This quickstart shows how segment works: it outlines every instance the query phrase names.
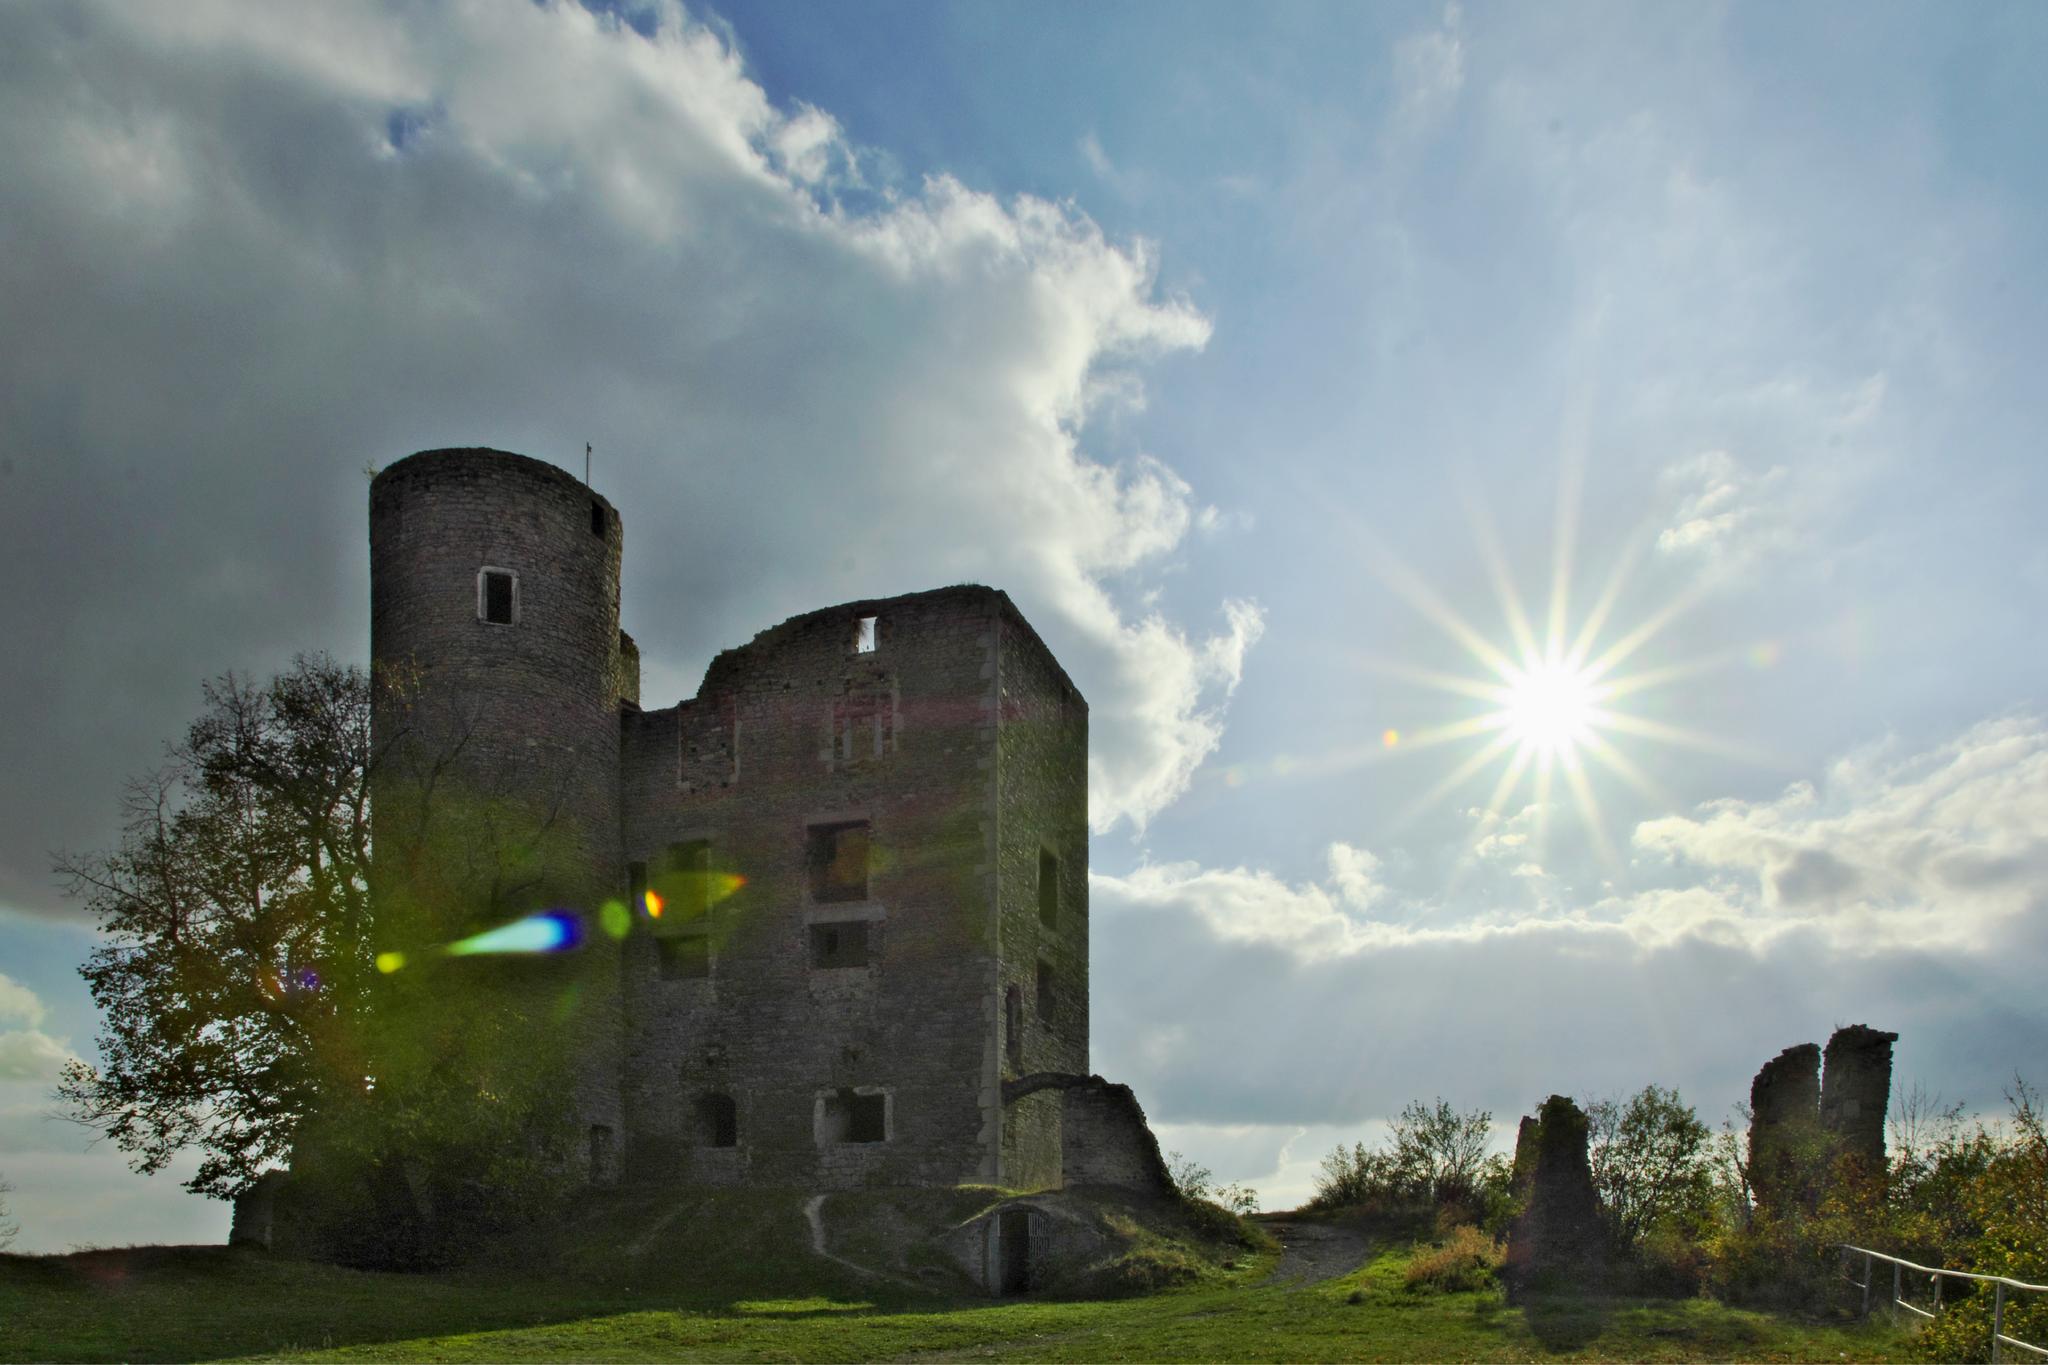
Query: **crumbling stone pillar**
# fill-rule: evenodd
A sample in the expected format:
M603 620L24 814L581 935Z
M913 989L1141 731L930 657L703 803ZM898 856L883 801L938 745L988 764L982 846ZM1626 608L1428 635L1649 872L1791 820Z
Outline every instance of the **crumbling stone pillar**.
M1545 1101L1534 1118L1524 1117L1519 1128L1515 1164L1516 1191L1522 1205L1510 1228L1502 1276L1512 1302L1528 1289L1548 1284L1585 1286L1603 1279L1609 1259L1606 1227L1591 1176L1586 1115L1570 1098L1553 1095Z
M1866 1175L1881 1176L1885 1169L1885 1122L1891 1083L1892 1045L1900 1035L1859 1024L1837 1029L1826 1046L1824 1078L1818 1105L1820 1123L1833 1139L1836 1151L1860 1164Z
M1757 1072L1750 1094L1751 1124L1749 1133L1750 1179L1758 1208L1780 1216L1796 1205L1810 1204L1814 1192L1810 1186L1819 1144L1821 1049L1809 1043L1786 1048Z

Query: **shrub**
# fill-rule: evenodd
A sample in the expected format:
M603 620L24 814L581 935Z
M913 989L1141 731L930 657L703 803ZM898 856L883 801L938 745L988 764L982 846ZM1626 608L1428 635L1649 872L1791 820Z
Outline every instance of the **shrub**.
M1491 1285L1504 1255L1501 1242L1487 1236L1474 1226L1467 1224L1456 1228L1445 1241L1411 1259L1404 1276L1406 1287L1415 1292L1457 1292L1481 1289Z
M1485 1152L1491 1129L1491 1113L1483 1110L1460 1113L1439 1097L1432 1105L1411 1101L1392 1122L1388 1144L1375 1150L1360 1143L1338 1147L1324 1159L1309 1206L1314 1209L1358 1209L1379 1217L1406 1220L1428 1220L1440 1208L1462 1204L1473 1217L1486 1217L1496 1196L1506 1197L1507 1163Z

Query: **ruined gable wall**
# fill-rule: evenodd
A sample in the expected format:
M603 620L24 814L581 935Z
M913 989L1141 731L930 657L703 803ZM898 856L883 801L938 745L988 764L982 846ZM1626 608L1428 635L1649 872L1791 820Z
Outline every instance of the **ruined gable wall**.
M1001 1059L1006 1079L1039 1072L1088 1073L1089 981L1087 778L1088 706L1045 646L1006 598L999 593L1001 706L996 795L1000 836L999 901L1002 993L1015 988L1023 1005L1015 1022L1022 1027L1015 1045L1004 1033ZM1001 1184L1018 1189L1056 1188L1062 1182L1062 1106L1056 1093L1026 1096L1004 1109ZM1057 861L1053 924L1043 922L1040 879L1047 853ZM1049 983L1049 1008L1040 995L1043 983ZM1012 1024L1006 1009L1002 1029Z
M662 979L657 937L696 925L640 922L626 948L630 1164L691 1179L844 1186L866 1183L943 1184L992 1176L995 1115L985 1110L984 1077L993 1021L994 945L992 941L995 593L963 587L838 607L797 617L718 657L693 702L624 719L624 841L627 858L658 868L672 842L708 837L715 868L744 876L746 884L707 916L712 969L703 979ZM867 820L872 850L866 900L819 903L807 865L807 829L816 823ZM819 1142L814 1126L819 1091L887 1092L891 1131L885 1143ZM813 925L865 924L867 966L814 968ZM704 1092L731 1094L737 1106L738 1148L708 1149L694 1124L693 1103ZM856 654L853 633L866 615L879 618L877 649Z

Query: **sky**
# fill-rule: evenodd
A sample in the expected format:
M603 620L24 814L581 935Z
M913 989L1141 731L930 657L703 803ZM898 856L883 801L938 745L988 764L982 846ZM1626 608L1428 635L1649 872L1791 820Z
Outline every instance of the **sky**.
M0 1167L25 1250L224 1237L228 1213L48 1115L56 1067L93 1054L98 1020L76 972L94 929L51 872L55 855L112 846L123 780L155 765L223 670L266 676L307 651L367 662L366 472L422 447L493 444L592 472L625 521L623 623L641 644L650 706L690 697L712 655L801 610L971 580L1006 588L1091 701L1092 1066L1135 1089L1163 1142L1284 1208L1308 1194L1319 1157L1435 1095L1511 1125L1553 1091L1585 1099L1671 1085L1718 1123L1776 1051L1858 1022L1899 1031L1896 1077L1985 1110L2048 1054L2048 665L2044 336L2048 12L2037 5L985 4L137 3L23 0L0 14L0 926Z

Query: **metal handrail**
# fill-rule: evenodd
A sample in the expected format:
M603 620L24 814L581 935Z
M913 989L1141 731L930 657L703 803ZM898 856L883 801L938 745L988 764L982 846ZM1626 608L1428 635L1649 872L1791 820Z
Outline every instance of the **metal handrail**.
M2009 1345L2048 1360L2048 1349L2005 1334L2003 1328L2004 1303L2007 1288L2025 1292L2048 1293L2048 1285L2031 1284L2011 1278L1921 1265L1898 1257L1849 1244L1837 1244L1838 1250L1864 1256L1864 1279L1859 1282L1850 1277L1845 1267L1844 1278L1863 1291L1862 1315L1868 1317L1875 1262L1880 1260L1893 1265L1893 1284L1888 1307L1891 1318L1895 1323L1900 1307L1922 1318L1935 1318L1942 1306L1942 1284L1945 1277L1993 1283L1995 1287L1991 1331L1991 1360L1997 1365L2003 1361L2001 1347ZM1934 1288L1934 1311L1930 1312L1905 1301L1903 1294L1903 1274L1907 1270L1930 1275Z

